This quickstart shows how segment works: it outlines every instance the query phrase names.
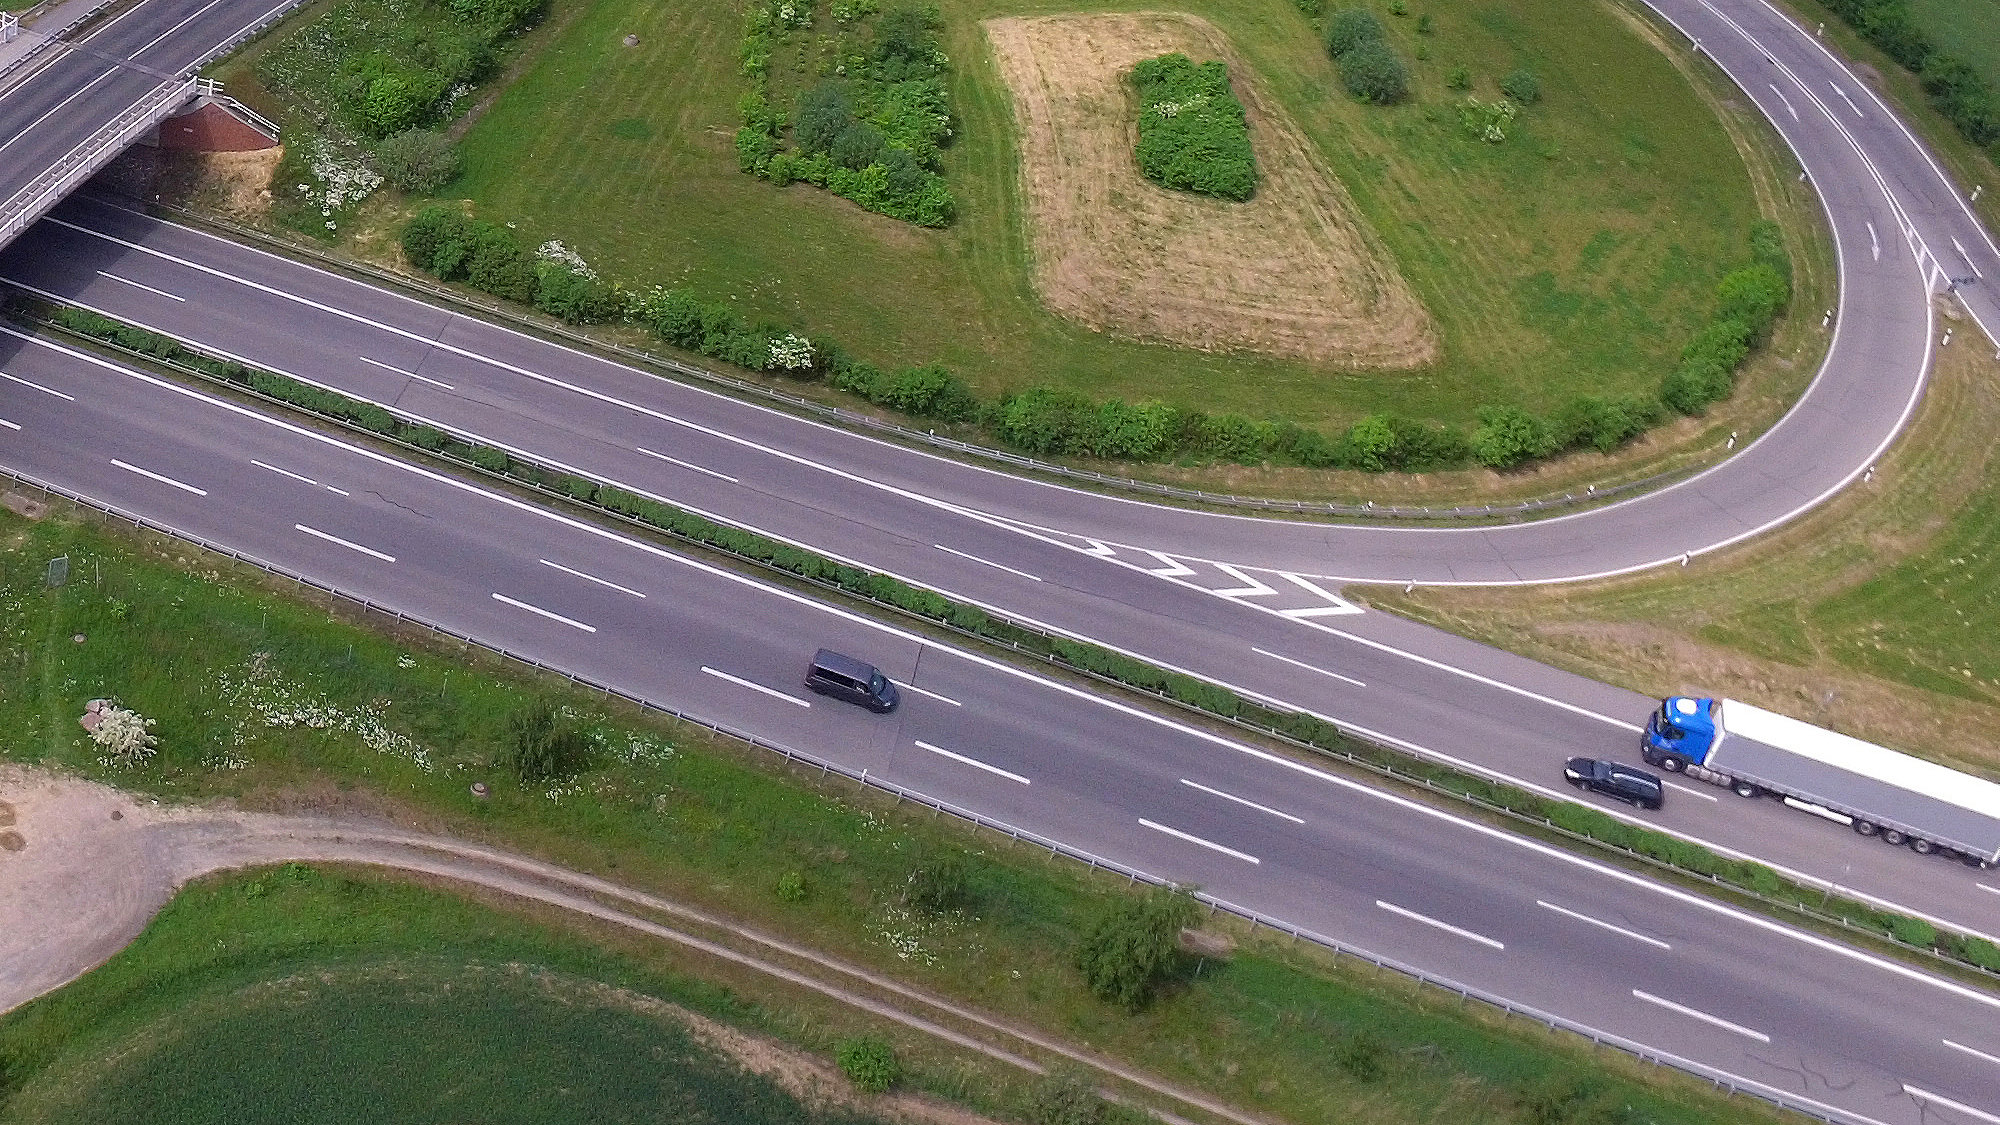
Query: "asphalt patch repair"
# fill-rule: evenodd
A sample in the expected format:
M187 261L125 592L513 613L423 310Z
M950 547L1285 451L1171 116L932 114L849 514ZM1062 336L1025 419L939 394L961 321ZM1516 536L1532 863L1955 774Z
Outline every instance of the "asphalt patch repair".
M1364 229L1344 188L1310 143L1211 24L1176 13L1142 12L993 19L982 24L1010 93L1021 134L1024 191L1030 211L1039 295L1051 310L1108 333L1214 351L1251 351L1344 367L1413 368L1435 360L1439 347L1429 318L1383 250ZM1138 98L1127 77L1135 62L1172 51L1228 63L1233 88L1245 106L1261 180L1248 202L1235 203L1167 190L1143 179L1136 162Z

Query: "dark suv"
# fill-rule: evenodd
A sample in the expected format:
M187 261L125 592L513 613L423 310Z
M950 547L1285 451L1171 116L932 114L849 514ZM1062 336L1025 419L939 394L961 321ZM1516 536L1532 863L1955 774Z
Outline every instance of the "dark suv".
M894 710L899 702L900 696L895 686L873 665L827 649L820 649L815 654L805 679L805 686L815 692L863 706L876 713L886 713Z
M1606 760L1578 757L1567 760L1563 775L1572 785L1631 803L1639 807L1656 810L1662 807L1664 790L1661 779L1652 774Z

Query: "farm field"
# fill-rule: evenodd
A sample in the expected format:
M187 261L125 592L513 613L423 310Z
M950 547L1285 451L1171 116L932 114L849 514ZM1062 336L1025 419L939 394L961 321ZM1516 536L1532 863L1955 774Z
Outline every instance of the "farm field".
M1363 372L1344 366L1146 345L1095 333L1044 309L1036 292L1013 104L980 23L987 18L1094 9L1091 4L996 8L983 0L955 0L942 6L958 133L944 160L961 217L952 229L932 233L870 215L810 187L777 188L742 175L735 166L738 12L717 0L667 7L603 0L582 10L465 136L466 175L448 191L533 238L560 237L610 277L682 285L817 334L878 363L941 362L961 372L985 397L1041 380L1094 395L1214 405L1336 430L1365 412L1388 411L1464 424L1482 402L1514 402L1542 411L1572 395L1652 392L1704 315L1715 278L1742 259L1757 204L1743 157L1702 97L1614 8L1539 0L1516 4L1445 0L1420 6L1434 30L1419 37L1412 19L1388 19L1399 49L1415 61L1412 101L1386 110L1358 105L1341 92L1312 24L1281 0L1188 3L1183 10L1212 24L1335 174L1436 326L1440 359L1407 372ZM1492 99L1499 76L1524 65L1542 75L1543 94L1503 145L1465 137L1448 73L1466 66L1476 95Z
M34 522L0 514L0 623L24 667L0 696L0 758L62 769L173 799L230 798L247 807L364 813L522 851L719 913L1014 1020L1044 1028L1264 1115L1307 1122L1352 1109L1380 1122L1528 1121L1533 1106L1634 1105L1660 1124L1776 1120L1771 1113L1682 1079L1504 1019L1270 938L1228 931L1199 976L1179 975L1152 1006L1132 1016L1089 995L1073 962L1076 937L1128 892L1123 881L1048 861L1047 853L966 832L834 782L794 773L695 729L637 716L420 636L367 632L326 607L263 590L257 577L173 544L54 514ZM165 944L137 983L109 969L81 983L138 998L153 974L170 988L225 977L237 987L290 973L285 960L360 945L370 957L405 949L450 950L439 934L489 932L444 910L335 892L336 910L286 901L294 889L272 884L215 903L202 932ZM578 778L525 784L504 768L509 720L537 697L557 700L589 739L592 765ZM15 1082L56 1058L86 1023L132 1030L101 1008L68 1009L60 998L0 1022L0 1051ZM110 695L158 722L159 756L136 770L104 766L76 721L86 700ZM913 906L903 888L947 859L963 871L957 906L941 912ZM51 591L44 582L48 558L68 556L72 581ZM269 918L270 935L216 946L213 926L256 933ZM480 954L485 962L547 961L519 948ZM775 1016L761 1030L825 1047ZM468 797L468 776L492 781L489 801ZM1346 1069L1323 1065L1344 1049L1367 1061Z
M1937 370L1917 421L1867 484L1856 485L1823 509L1750 545L1668 575L1534 591L1372 591L1370 601L1474 637L1651 694L1728 694L1973 770L2000 777L2000 522L2000 463L1991 438L2000 427L2000 364L1977 344L1939 350Z
M1910 10L1919 26L1946 53L1959 57L1979 69L1989 82L2000 85L2000 0L1909 0Z

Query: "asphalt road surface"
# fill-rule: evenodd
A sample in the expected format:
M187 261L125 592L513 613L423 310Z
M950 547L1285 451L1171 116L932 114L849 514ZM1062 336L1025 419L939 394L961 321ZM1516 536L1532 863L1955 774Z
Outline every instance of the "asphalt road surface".
M29 394L9 402L0 450L21 471L62 477L72 488L464 633L473 634L768 741L795 746L1153 874L1197 884L1218 897L1727 1072L1881 1122L1937 1121L1943 1104L2000 1107L2000 999L1435 810L989 660L176 386L51 346L14 338L3 368ZM880 717L806 692L799 682L812 649L823 644L869 659L910 689L897 713Z

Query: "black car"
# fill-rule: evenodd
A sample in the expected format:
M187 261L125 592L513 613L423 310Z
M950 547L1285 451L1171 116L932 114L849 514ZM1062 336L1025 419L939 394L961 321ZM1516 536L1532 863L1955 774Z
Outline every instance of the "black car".
M805 684L811 691L863 706L876 713L886 713L894 710L901 699L895 685L873 665L828 649L820 649L815 654L805 679Z
M1662 779L1652 774L1606 760L1579 757L1568 759L1564 769L1565 778L1573 785L1631 803L1638 807L1657 810L1662 807L1664 791Z

